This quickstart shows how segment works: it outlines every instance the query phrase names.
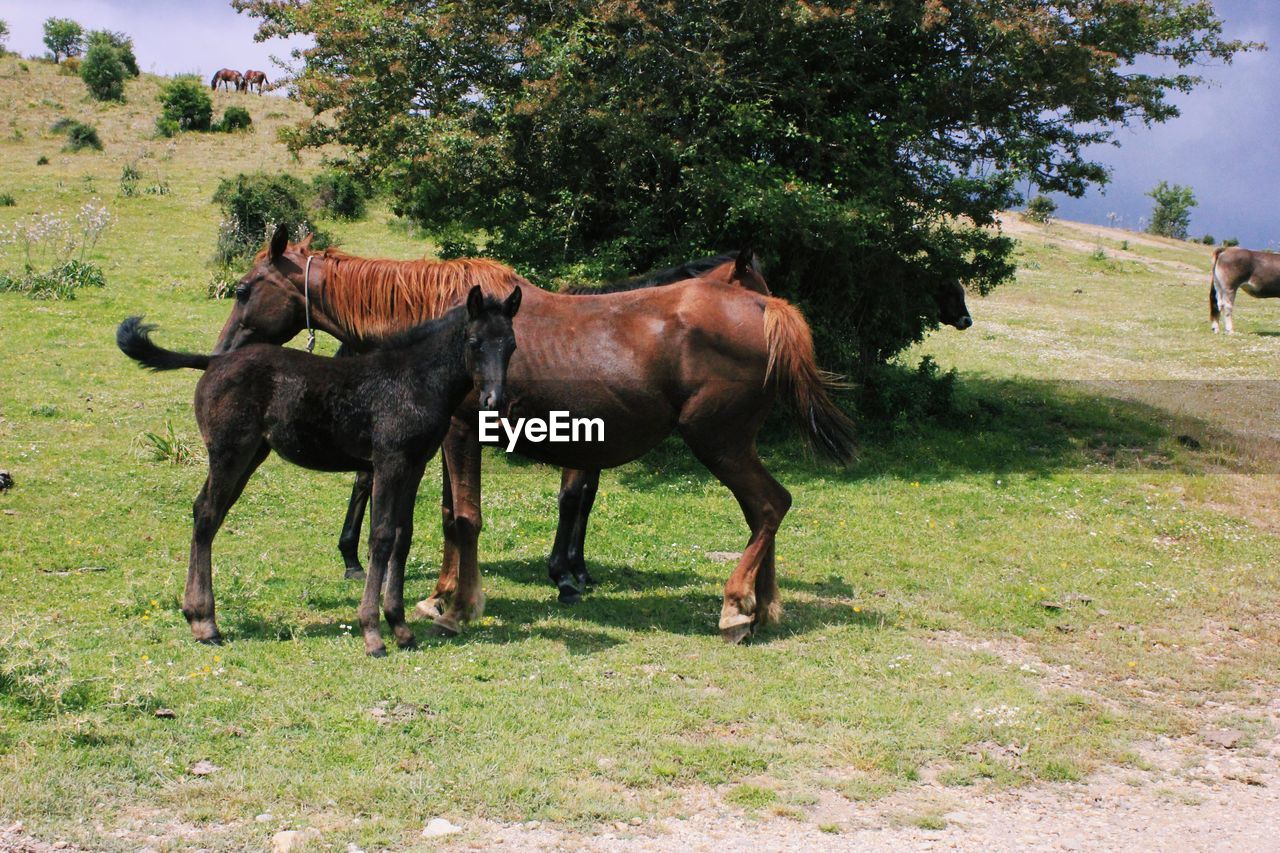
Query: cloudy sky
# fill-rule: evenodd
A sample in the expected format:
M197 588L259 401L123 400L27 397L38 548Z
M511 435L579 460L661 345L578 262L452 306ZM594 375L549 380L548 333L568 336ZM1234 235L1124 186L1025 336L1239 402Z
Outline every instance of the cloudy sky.
M1192 215L1192 233L1239 238L1247 246L1280 248L1280 69L1280 0L1215 0L1230 36L1274 45L1274 50L1243 55L1233 65L1202 68L1209 85L1176 99L1183 115L1153 129L1139 127L1119 132L1120 147L1099 147L1096 157L1112 168L1112 181L1105 191L1094 190L1082 200L1059 198L1061 217L1105 224L1109 213L1116 213L1125 227L1136 228L1152 206L1145 193L1161 180L1192 186L1199 204ZM287 58L293 44L278 41L262 44L253 42L254 22L236 13L223 0L49 0L39 3L0 0L0 17L11 25L10 49L26 54L42 53L41 24L50 15L75 18L87 27L121 30L133 35L140 66L156 73L198 72L203 77L222 67L263 69L272 77L271 56Z

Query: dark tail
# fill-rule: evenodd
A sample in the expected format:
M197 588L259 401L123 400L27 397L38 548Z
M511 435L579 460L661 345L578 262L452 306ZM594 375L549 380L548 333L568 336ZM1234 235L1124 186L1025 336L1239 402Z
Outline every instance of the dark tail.
M155 326L143 324L141 316L134 316L126 319L119 325L116 336L117 344L121 351L141 365L153 371L166 371L180 368L207 369L211 361L212 356L166 350L156 345L150 338L150 332Z
M1220 253L1223 251L1223 247L1219 247L1214 250L1213 257L1213 265L1211 273L1210 302L1210 314L1212 323L1217 323L1220 316L1220 311L1216 289L1216 270Z
M849 463L854 457L853 423L830 398L829 391L842 387L838 377L819 368L816 361L810 328L800 311L788 302L777 297L766 297L764 327L768 350L768 375L774 376L790 396L808 439L820 451L837 462Z

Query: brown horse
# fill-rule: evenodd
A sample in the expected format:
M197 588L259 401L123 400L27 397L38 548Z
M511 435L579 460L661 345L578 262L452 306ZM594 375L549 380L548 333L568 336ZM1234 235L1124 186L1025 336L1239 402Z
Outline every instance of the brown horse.
M752 534L726 585L719 627L726 641L738 642L779 613L774 558L775 534L791 503L790 494L765 470L756 453L755 438L778 392L791 399L808 435L827 455L847 460L852 452L850 421L828 398L833 378L816 367L809 328L799 311L783 300L711 281L695 279L665 286L592 296L566 296L528 288L514 330L522 345L509 364L507 421L567 410L577 417L602 418L607 428L602 441L555 443L519 440L516 451L538 461L586 471L615 467L640 457L676 429L701 462L735 494ZM394 261L357 258L332 250L314 254L305 243L291 246L277 259L263 252L237 288L237 300L219 339L218 353L255 341L284 343L308 325L357 346L371 346L403 325L428 319L460 301L471 284L480 284L490 296L501 297L525 280L493 261ZM444 630L454 632L479 609L476 549L480 526L480 459L476 403L471 397L456 412L443 448L444 558L436 592L418 608ZM735 260L736 275L756 276L748 257Z
M261 96L265 85L270 85L265 73L259 70L247 70L244 75L240 89L247 92L257 85L257 91Z
M243 83L242 75L237 71L231 69L223 68L216 72L211 79L211 90L215 90L221 85L229 91L233 88L237 91L241 90Z
M1240 247L1220 248L1214 251L1211 277L1210 304L1211 327L1213 332L1218 332L1220 316L1227 334L1233 333L1233 310L1237 292L1242 289L1247 293L1257 298L1280 297L1280 254L1246 249Z
M586 569L584 550L587 525L598 487L600 472L564 469L558 498L559 520L553 548L548 561L549 574L558 589L561 603L573 603L580 599L582 591L596 583ZM672 267L600 286L572 286L560 292L578 295L625 291L665 285L693 278L699 278L742 286L768 295L768 288L755 266L754 256L748 253L752 275L740 275L737 271L737 259L745 253L732 252L691 261ZM364 574L358 555L361 529L370 493L369 476L357 474L339 540L339 550L345 565L346 577L359 580ZM342 354L361 350L354 343L344 343ZM559 582L570 577L574 583ZM510 276L516 274L502 267Z

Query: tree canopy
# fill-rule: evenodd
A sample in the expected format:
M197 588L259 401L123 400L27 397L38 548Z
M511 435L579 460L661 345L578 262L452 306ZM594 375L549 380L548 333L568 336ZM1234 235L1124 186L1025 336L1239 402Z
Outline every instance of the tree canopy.
M806 308L827 363L849 366L883 360L919 338L937 319L932 295L946 280L959 279L983 293L1012 276L1012 243L992 227L998 212L1019 202L1018 181L1076 196L1108 176L1087 150L1126 123L1164 121L1178 113L1169 96L1199 84L1194 65L1230 58L1250 45L1225 39L1211 3L1186 0L599 0L474 2L233 0L235 7L261 18L260 36L311 34L293 85L317 117L291 137L297 147L339 142L349 150L352 170L384 178L399 210L465 248L474 234L485 234L484 251L510 261L536 280L607 277L748 244L763 257L771 285Z
M51 17L44 22L43 29L43 39L45 44L51 52L54 61L58 62L63 58L79 55L83 49L83 30L80 24L68 18Z

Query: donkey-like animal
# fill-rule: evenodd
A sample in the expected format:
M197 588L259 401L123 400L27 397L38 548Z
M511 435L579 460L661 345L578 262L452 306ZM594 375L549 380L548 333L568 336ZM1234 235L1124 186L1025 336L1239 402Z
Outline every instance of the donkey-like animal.
M270 85L265 73L260 70L247 70L244 74L240 89L247 92L252 90L255 85L257 88L257 93L261 95L265 85Z
M1237 247L1224 248L1220 247L1214 250L1210 295L1210 315L1212 332L1218 333L1220 317L1226 334L1233 333L1233 309L1237 291L1243 290L1250 295L1259 298L1280 297L1280 253L1256 251Z
M215 90L221 85L225 89L229 91L233 89L236 91L241 91L243 84L243 78L240 72L230 69L224 68L216 71L211 80L211 90Z
M249 479L271 450L299 466L322 471L371 471L373 484L373 521L370 537L370 564L358 613L367 653L378 657L387 654L379 629L378 600L386 576L383 611L397 644L404 649L416 641L405 621L403 594L404 568L412 538L414 502L425 465L438 450L450 425L450 414L474 389L481 409L498 409L503 405L508 361L516 346L512 323L520 305L523 290L515 287L503 302L487 297L475 285L464 303L433 321L392 338L379 352L335 360L276 346L254 345L223 355L210 356L168 351L153 343L140 317L128 318L117 330L117 344L124 353L152 370L192 368L206 371L196 387L195 412L209 458L209 473L193 508L194 522L189 567L182 609L198 642L219 643L212 588L211 545L217 531ZM460 576L456 606L483 606L478 576ZM447 615L452 622L475 615L456 610Z

